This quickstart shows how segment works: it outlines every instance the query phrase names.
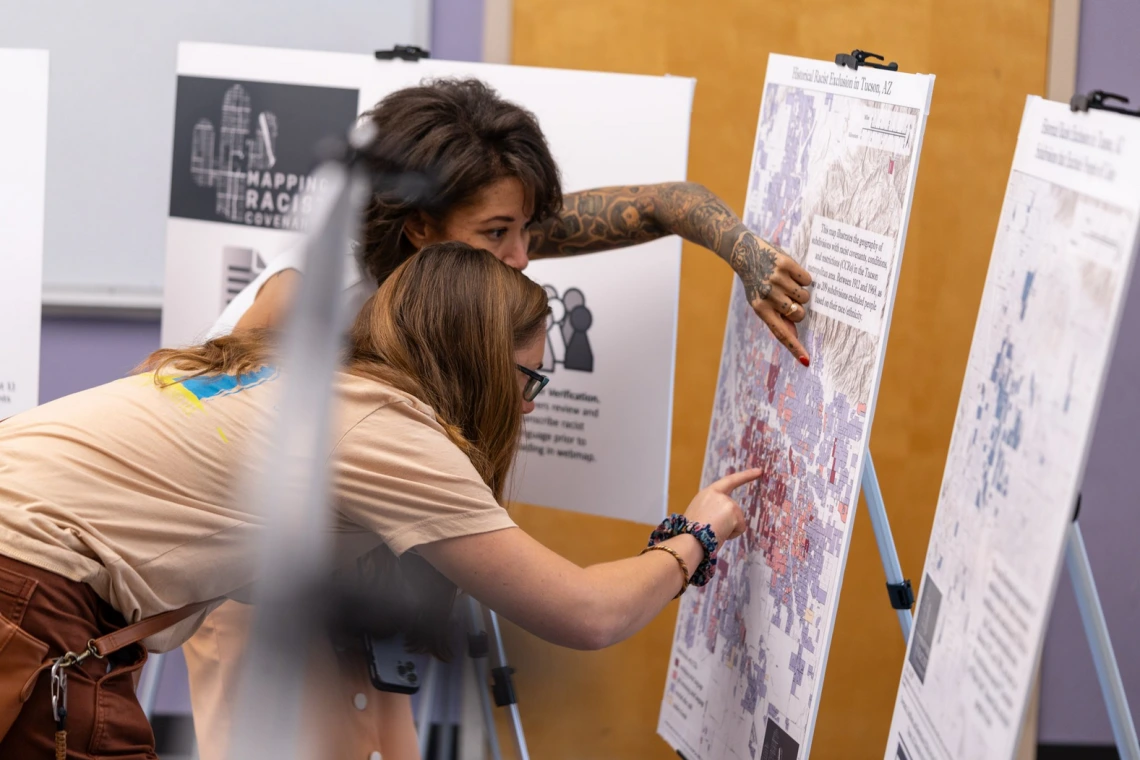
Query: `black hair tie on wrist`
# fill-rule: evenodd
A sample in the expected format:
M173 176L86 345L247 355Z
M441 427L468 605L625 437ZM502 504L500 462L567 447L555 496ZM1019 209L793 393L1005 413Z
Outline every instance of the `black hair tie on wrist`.
M699 541L704 551L704 558L694 572L690 580L690 585L703 586L710 582L714 575L717 562L716 556L718 541L711 526L691 521L681 514L670 514L652 533L647 546L652 547L668 539L684 534L690 534Z

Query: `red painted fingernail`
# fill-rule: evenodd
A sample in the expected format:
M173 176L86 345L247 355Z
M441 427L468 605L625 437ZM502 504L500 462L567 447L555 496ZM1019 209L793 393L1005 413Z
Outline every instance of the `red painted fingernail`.
M808 356L799 357L799 361L803 366L808 367L810 366L810 360Z

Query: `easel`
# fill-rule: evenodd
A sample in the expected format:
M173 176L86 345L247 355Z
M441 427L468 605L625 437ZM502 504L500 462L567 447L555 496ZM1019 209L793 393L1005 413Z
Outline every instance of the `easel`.
M473 667L489 751L493 760L503 760L494 720L492 698L495 706L508 708L508 719L519 760L529 760L529 754L523 730L512 678L513 668L508 666L497 614L492 610L487 610L473 598L464 595L462 604L466 607L467 627L467 655ZM432 726L436 721L435 707L437 703L435 693L447 667L455 667L458 663L447 665L433 658L429 663L428 670L419 695L420 699L416 716L420 753L423 760L433 760L428 754ZM441 723L439 750L434 755L441 760L450 760L452 753L451 734ZM489 620L494 646L490 646L484 620ZM490 668L489 656L494 658L495 666Z
M1078 494L1065 551L1065 557L1111 725L1117 749L1122 760L1140 760L1140 746L1094 579L1088 555L1078 521L1080 498ZM897 612L904 638L908 643L913 621L911 610L914 598L910 580L903 577L869 447L865 452L865 461L861 484L887 580L887 585L891 606ZM1075 95L1070 104L1073 111L1103 110L1140 117L1140 110L1133 111L1105 103L1114 100L1127 103L1128 99L1122 96L1097 90L1085 96Z
M1116 745L1122 760L1140 760L1140 748L1119 669L1115 657L1102 607L1097 592L1087 552L1077 519L1081 502L1079 495L1066 544L1065 557L1111 724ZM862 487L887 579L891 605L897 611L904 637L904 642L908 642L913 619L910 607L900 608L899 604L908 594L913 604L910 580L902 580L902 573L870 453L868 448L862 479Z

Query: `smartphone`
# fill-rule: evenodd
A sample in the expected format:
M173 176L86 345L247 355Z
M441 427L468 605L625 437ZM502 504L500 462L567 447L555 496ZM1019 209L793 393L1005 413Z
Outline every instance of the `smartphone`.
M375 638L365 634L365 650L368 656L370 679L374 687L381 691L413 695L419 690L420 684L426 673L428 655L409 654L406 650L404 636L399 634L385 638Z

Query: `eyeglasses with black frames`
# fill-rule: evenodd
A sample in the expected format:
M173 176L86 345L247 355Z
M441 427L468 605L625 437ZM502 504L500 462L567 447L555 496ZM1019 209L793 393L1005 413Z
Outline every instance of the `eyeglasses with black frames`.
M527 376L528 380L523 390L523 397L525 401L529 402L533 401L545 387L548 383L550 378L536 371L517 364L518 370Z

